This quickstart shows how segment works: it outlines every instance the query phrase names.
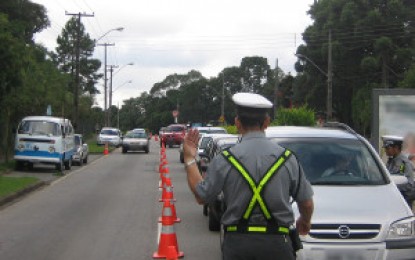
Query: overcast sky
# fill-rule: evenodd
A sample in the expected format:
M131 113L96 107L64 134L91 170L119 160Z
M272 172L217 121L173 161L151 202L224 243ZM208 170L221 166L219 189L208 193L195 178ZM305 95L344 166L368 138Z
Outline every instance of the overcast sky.
M184 74L193 69L199 71L207 78L217 76L224 67L239 66L242 58L250 56L259 56L267 58L270 66L275 69L277 58L279 67L285 72L295 74L294 65L296 59L294 55L296 49L302 42L301 34L312 21L307 12L315 0L163 0L31 0L46 7L51 26L35 36L35 41L54 51L56 45L56 40L70 16L64 13L84 13L93 17L83 17L82 21L91 37L96 40L114 28L125 27L122 32L112 31L102 38L99 43L115 43L114 47L107 47L107 64L120 66L113 78L113 105L122 105L122 100L140 96L143 91L149 92L154 83L160 82L167 76L175 73ZM94 57L104 62L104 47L100 46L95 49ZM103 107L104 99L103 95L97 95L97 105ZM103 93L104 84L102 79L96 87ZM135 63L131 67L128 63Z

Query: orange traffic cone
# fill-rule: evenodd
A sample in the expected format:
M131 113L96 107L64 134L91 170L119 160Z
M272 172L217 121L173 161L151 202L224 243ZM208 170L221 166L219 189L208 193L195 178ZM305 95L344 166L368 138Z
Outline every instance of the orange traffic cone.
M178 242L177 244L177 239L174 228L174 222L172 218L168 218L168 216L164 216L164 211L163 209L162 224L160 238L158 247L158 251L153 254L153 258L165 258L169 257L169 259L175 259L183 257L184 253L179 251ZM167 205L167 201L164 203ZM173 246L174 250L171 249Z
M171 181L171 180L169 176L169 169L166 165L165 167L162 167L160 173L160 177L159 188L164 188L166 185L166 180L169 179ZM173 187L172 183L170 182L170 186Z
M158 200L161 202L163 202L167 200L172 201L172 200L175 201L173 193L173 189L170 178L167 176L163 185L162 195L161 199Z
M166 255L166 260L176 260L178 259L177 250L175 246L169 246L168 248L167 257Z
M108 155L109 153L108 148L108 144L106 141L104 149L104 155Z
M175 210L174 200L165 200L163 204L163 210L162 217L159 218L159 222L163 222L163 218L167 218L167 220L172 221L176 223L181 222L181 219L177 217L176 208Z

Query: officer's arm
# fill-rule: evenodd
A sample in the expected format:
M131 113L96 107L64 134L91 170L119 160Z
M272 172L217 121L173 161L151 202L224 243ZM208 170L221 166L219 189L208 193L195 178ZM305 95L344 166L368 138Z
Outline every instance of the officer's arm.
M308 199L308 200L301 201L297 201L297 203L300 215L296 222L296 228L298 231L300 235L307 235L311 228L311 219L313 212L314 208L314 204L312 199Z
M199 182L203 180L196 163L195 158L197 154L197 145L199 138L199 132L195 129L190 129L186 135L184 139L183 148L185 168L187 174L187 178L189 187L195 196L198 203L203 205L203 202L197 194L196 192L196 188Z

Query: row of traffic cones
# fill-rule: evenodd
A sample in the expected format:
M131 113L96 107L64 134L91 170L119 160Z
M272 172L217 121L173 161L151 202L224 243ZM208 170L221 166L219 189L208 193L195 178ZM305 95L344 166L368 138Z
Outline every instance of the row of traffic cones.
M181 221L177 216L174 203L175 201L173 193L173 186L170 179L169 174L169 170L167 166L168 162L167 162L165 145L162 144L160 155L160 162L159 166L160 182L159 188L163 189L162 190L162 195L159 201L163 203L162 216L158 219L162 226L158 246L158 250L153 254L153 258L157 258L158 259L163 258L169 260L176 260L183 257L184 253L180 251L178 245L174 225ZM154 136L157 138L157 135Z

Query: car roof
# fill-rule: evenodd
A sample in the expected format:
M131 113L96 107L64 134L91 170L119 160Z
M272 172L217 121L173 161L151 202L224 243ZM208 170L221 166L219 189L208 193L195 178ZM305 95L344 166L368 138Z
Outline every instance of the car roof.
M320 127L315 127L293 126L272 126L265 129L265 133L267 137L291 138L296 137L310 137L317 138L315 137L328 138L332 138L353 139L358 139L356 135L350 132L340 129L336 128Z

